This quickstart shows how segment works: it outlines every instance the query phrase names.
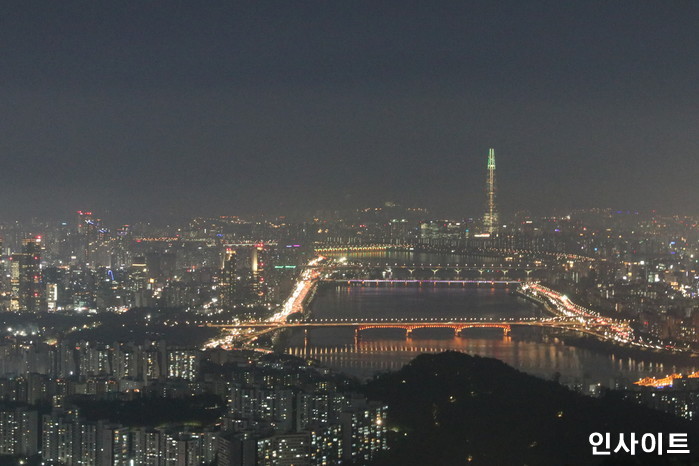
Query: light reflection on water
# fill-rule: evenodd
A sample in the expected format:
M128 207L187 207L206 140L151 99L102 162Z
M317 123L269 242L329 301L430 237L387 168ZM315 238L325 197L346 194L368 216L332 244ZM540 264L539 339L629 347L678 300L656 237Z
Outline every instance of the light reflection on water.
M314 359L329 367L363 378L369 377L378 372L398 369L421 353L436 353L451 350L498 359L522 371L545 378L550 378L559 373L561 382L586 385L600 383L606 386L614 386L615 382L634 381L641 377L661 375L680 370L673 365L613 356L566 345L554 338L549 340L542 334L539 341L532 340L532 333L522 338L515 329L512 337L498 336L435 338L434 331L425 330L422 337L404 338L396 337L395 333L377 330L369 337L365 337L355 344L351 334L339 335L340 331L324 330L313 330L308 344L304 345L301 332L293 336L288 353L296 356Z

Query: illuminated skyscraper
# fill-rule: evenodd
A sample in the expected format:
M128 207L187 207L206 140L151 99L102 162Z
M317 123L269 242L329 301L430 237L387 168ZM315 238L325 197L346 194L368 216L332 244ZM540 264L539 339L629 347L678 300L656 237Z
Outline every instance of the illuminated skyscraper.
M122 227L116 230L116 234L111 253L111 268L116 269L126 268L130 260L129 242L131 241L131 227L128 225L123 225Z
M58 285L55 283L46 283L46 298L47 310L50 312L54 312L57 310L58 294Z
M23 240L23 252L14 254L10 257L11 265L11 298L10 309L15 311L38 312L46 310L45 301L45 290L42 284L42 280L40 264L41 262L41 237L37 237Z
M496 206L496 190L495 169L496 169L494 149L490 148L489 152L487 164L486 191L486 207L483 220L485 233L491 234L491 235L497 232L499 218Z
M252 290L253 300L257 302L263 302L265 298L265 293L266 287L264 275L265 261L265 251L263 243L252 248L251 258Z
M134 300L133 302L136 307L147 307L150 301L150 297L152 293L151 284L148 279L148 269L145 258L146 257L140 256L134 258L130 268L130 288L133 293Z
M83 264L91 264L95 259L95 255L97 247L104 234L105 230L100 228L100 224L101 220L93 216L92 212L82 211L78 211L78 236L80 240L79 253L79 258Z
M236 251L228 247L225 252L220 274L219 287L219 295L220 305L223 309L228 310L233 309L236 305Z
M267 254L268 252L263 243L259 243L254 246L250 255L250 293L249 297L252 303L259 304L265 302L267 295L267 283L265 283L265 268L267 260Z

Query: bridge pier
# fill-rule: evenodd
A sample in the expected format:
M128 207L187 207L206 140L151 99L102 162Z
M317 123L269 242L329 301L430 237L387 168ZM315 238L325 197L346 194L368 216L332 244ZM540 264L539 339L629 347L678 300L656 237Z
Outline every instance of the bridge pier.
M308 328L304 328L304 349L307 349L310 345L310 331Z

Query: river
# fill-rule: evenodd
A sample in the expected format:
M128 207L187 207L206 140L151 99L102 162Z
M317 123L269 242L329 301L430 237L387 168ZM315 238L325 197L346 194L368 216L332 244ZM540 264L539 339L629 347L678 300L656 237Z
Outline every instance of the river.
M291 333L288 354L316 359L328 367L363 378L371 377L376 371L396 370L420 353L454 350L480 356L496 358L522 371L544 378L558 378L561 382L586 392L592 391L597 384L609 387L619 386L649 376L663 376L668 373L695 369L636 358L624 357L564 344L559 330L524 327L514 327L510 336L505 336L500 329L468 329L460 336L454 336L451 329L417 329L409 339L401 329L375 329L363 331L359 341L355 341L353 329L313 329L306 341L302 331ZM313 318L421 319L438 318L497 318L541 316L543 311L533 303L512 294L510 288L485 286L391 286L387 287L336 285L332 284L320 286L310 306ZM420 262L436 258L421 255ZM375 261L378 255L372 254L369 260Z

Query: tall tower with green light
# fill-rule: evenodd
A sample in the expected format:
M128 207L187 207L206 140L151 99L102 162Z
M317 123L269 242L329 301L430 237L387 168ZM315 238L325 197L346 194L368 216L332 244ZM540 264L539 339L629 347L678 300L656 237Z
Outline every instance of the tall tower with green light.
M488 156L487 163L486 192L486 207L483 220L485 233L488 233L492 235L497 232L499 218L496 206L496 191L495 172L496 168L495 159L495 154L494 149L490 148Z

